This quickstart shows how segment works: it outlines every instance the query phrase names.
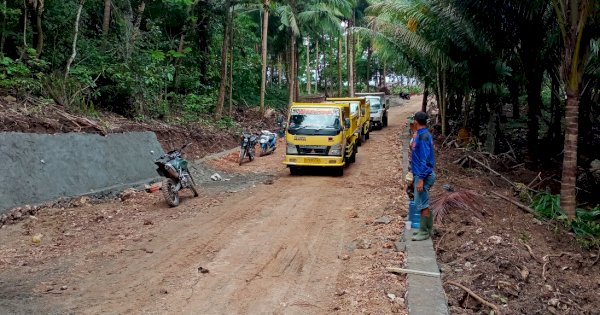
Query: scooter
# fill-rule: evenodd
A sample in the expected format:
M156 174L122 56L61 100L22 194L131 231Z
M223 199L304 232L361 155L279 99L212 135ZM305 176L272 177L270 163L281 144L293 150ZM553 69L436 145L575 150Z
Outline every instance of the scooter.
M271 132L266 130L262 130L260 135L259 142L261 147L260 156L263 156L271 153L275 151L276 147L277 138L277 134Z
M180 201L179 196L179 191L182 189L189 188L193 193L194 197L198 197L198 193L195 187L195 183L188 168L188 161L183 158L183 150L188 146L192 144L190 143L184 145L179 149L171 150L154 161L157 166L157 171L160 176L165 177L162 186L163 195L167 203L172 207L178 206Z

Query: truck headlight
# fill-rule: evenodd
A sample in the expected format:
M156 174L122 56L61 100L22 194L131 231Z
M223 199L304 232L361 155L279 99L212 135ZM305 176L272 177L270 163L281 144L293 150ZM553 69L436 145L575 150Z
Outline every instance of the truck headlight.
M297 148L294 144L290 143L288 143L286 153L289 154L298 154L298 152Z
M342 146L341 144L337 144L337 145L332 146L329 151L329 155L332 156L341 156L342 154Z

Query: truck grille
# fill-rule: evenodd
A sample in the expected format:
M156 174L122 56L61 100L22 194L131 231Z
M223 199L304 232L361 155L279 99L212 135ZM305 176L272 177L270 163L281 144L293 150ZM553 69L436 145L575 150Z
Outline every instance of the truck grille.
M327 155L330 147L326 146L298 146L298 153L301 155Z

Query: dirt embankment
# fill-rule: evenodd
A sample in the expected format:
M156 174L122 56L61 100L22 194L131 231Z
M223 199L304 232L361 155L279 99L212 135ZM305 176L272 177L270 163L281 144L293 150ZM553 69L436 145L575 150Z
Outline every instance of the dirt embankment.
M169 123L157 120L136 121L108 112L95 112L90 115L83 115L67 112L60 106L45 103L31 99L24 101L17 101L13 96L0 97L0 132L53 133L81 132L103 134L139 131L153 131L165 150L169 150L190 142L194 144L187 150L191 158L198 159L207 155L235 147L238 143L238 130L257 132L263 129L276 130L275 113L269 118L262 117L257 110L240 107L236 109L234 116L235 128L226 130L204 124L200 122L184 122L175 116Z
M437 157L438 182L434 188L433 195L444 194L441 185L448 182L458 191L472 189L480 195L481 207L472 212L452 208L438 226L434 243L443 273L443 280L457 282L467 287L486 300L500 307L502 314L600 314L600 267L597 250L592 251L584 250L574 239L573 235L558 225L540 220L513 205L493 195L491 191L513 198L513 189L501 179L474 164L472 168L465 168L452 163L464 155L464 151L442 148L438 142ZM461 289L446 285L451 314L489 314L490 309L469 296ZM506 176L520 182L530 182L538 173L515 169Z
M406 214L406 199L398 183L401 177L399 133L406 113L419 106L417 102L394 109L389 128L373 132L369 141L359 149L356 163L349 167L341 179L326 173L310 172L303 176L291 176L281 163L282 143L276 153L239 166L234 158L226 157L193 165L200 183L200 197L194 199L186 191L180 207L168 209L159 193L129 192L120 200L98 204L82 199L77 203L78 209L55 207L39 212L36 216L0 229L0 313L42 313L55 314L74 313L153 314L176 313L215 314L291 313L295 314L366 313L376 314L405 313L404 295L406 290L404 277L386 273L385 266L402 266L405 253L396 251L393 245L403 230L402 216ZM214 182L206 179L212 171L221 173L224 181Z

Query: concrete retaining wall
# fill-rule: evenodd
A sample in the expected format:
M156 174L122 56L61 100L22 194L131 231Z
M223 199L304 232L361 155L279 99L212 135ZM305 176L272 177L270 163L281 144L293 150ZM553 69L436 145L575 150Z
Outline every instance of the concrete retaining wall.
M107 136L77 133L50 135L46 134L0 133L0 214L16 206L40 203L61 198L112 191L142 184L154 180L158 177L153 162L154 158L164 152L153 132L137 132L135 133L114 134Z

